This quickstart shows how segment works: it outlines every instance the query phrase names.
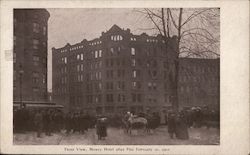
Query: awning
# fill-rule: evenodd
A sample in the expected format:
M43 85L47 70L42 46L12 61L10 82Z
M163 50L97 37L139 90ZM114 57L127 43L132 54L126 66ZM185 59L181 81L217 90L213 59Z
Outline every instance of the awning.
M63 108L64 106L63 105L49 104L25 104L26 106L26 108ZM13 106L16 107L20 107L20 104L15 104L14 102Z
M13 101L14 104L21 104L19 103L28 104L43 104L50 105L54 105L57 103L53 102L39 101L21 101L23 102L19 101Z

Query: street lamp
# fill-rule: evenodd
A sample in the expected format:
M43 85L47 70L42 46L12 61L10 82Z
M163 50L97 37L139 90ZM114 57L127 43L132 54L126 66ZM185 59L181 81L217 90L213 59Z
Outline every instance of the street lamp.
M22 66L23 65L19 64L19 81L20 93L19 91L20 95L20 103L21 109L24 105L22 103L22 78L24 71L22 70Z

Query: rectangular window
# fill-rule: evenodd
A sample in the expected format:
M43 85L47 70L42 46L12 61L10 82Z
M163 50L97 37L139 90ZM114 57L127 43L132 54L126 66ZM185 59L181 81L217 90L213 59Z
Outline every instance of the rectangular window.
M80 79L80 75L77 75L77 80L79 83Z
M80 68L79 64L78 66L77 64L77 72L79 72Z
M16 75L17 77L16 70L14 70L13 73L13 77L14 81L16 81L16 77L17 79Z
M113 82L110 82L110 89L113 90Z
M135 69L132 74L132 77L135 78L137 77L137 71Z
M14 27L16 27L17 23L17 19L15 17L14 19Z
M39 33L39 24L35 23L33 23L33 32L38 33Z
M157 61L155 60L153 60L153 67L157 67Z
M33 56L33 60L35 61L39 61L39 57L37 56Z
M110 73L110 77L113 78L113 70L111 70Z
M95 51L95 58L98 58L98 51Z
M39 60L40 60L38 56L33 56L33 61L35 66L37 66L39 64Z
M121 88L121 81L118 81L117 84L117 89L120 90Z
M168 86L167 83L164 83L164 88L166 92L168 90Z
M33 49L38 49L39 44L39 40L35 39L33 39Z
M167 79L167 71L164 71L164 79Z
M67 57L64 58L64 63L67 64Z
M115 49L111 48L110 49L111 56L115 55L114 54L114 50Z
M121 70L117 70L117 76L118 78L121 77Z
M141 94L137 94L137 101L140 102L141 102Z
M122 76L124 79L125 75L125 70L122 70Z
M98 89L101 90L102 90L102 83L99 82L98 85Z
M16 46L16 37L15 35L13 39L14 41L14 46Z
M107 94L106 97L106 101L109 102L113 102L114 101L113 96L113 94Z
M152 76L155 77L157 76L157 72L158 71L154 70Z
M110 59L110 66L113 66L114 62L114 60L112 59Z
M122 95L122 101L125 102L126 98L125 100L125 95Z
M46 42L42 42L43 46L46 47Z
M102 66L102 61L99 61L99 68L103 67Z
M132 89L136 89L137 85L137 84L134 80L132 83Z
M140 89L141 87L141 83L139 82L137 82L137 89Z
M101 81L102 75L100 71L99 70L98 75L98 77Z
M98 72L95 72L95 79L98 80Z
M117 66L120 66L120 59L116 59L116 62Z
M102 57L102 50L99 50L99 57Z
M182 92L184 92L184 89L182 85L180 88L181 93Z
M46 77L43 73L42 79L42 83L45 84L46 82ZM66 80L67 80L65 76L65 82L66 84Z
M153 83L153 89L156 90L157 89L157 85L154 81Z
M80 78L80 80L83 81L83 75L81 73ZM65 84L66 82L66 76L65 78Z
M13 55L13 63L16 63L16 52L14 50Z
M125 82L123 80L122 84L122 88L121 86L122 90L125 90Z
M47 34L47 30L46 26L43 26L43 35L46 35Z
M136 54L135 49L136 48L131 48L131 55L134 56Z
M117 54L118 55L120 55L121 47L118 47Z
M136 102L136 94L132 94L132 102Z
M118 94L118 98L117 101L120 102L121 100L121 94Z
M134 59L132 59L132 66L135 67L136 65L136 60Z
M148 88L150 91L152 87L152 83L150 82L148 82Z
M113 82L106 82L106 89L109 90L113 90Z
M35 72L33 72L32 75L32 81L35 83L37 83L39 78L39 73Z
M98 101L101 102L102 100L102 95L98 95Z
M39 89L35 87L34 89L33 87L33 92L38 92L39 90Z

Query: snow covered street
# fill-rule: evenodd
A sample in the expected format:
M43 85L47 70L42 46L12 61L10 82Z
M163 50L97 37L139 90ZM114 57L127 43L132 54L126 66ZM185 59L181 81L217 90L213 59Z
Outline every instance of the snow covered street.
M189 128L189 140L170 139L167 130L167 126L161 126L150 133L146 133L140 130L139 131L133 130L131 135L124 133L123 129L112 128L108 128L108 137L104 140L98 140L96 134L96 129L90 129L83 134L78 132L67 135L65 131L54 133L50 136L47 136L43 133L41 138L37 138L35 132L15 133L13 137L13 141L14 145L219 145L219 129L213 128L208 129L204 128Z

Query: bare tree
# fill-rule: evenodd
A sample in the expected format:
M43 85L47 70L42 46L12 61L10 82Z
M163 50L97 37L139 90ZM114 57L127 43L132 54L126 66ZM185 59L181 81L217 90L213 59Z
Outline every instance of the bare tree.
M170 101L174 109L174 110L178 110L178 85L179 63L179 58L182 57L205 58L219 58L219 37L220 39L219 30L220 26L219 19L219 8L199 8L195 9L171 8L152 9L144 8L146 9L136 11L141 13L153 24L153 28L150 30L157 30L158 34L160 34L166 46L165 47L167 54L168 63L169 69L168 76L170 95Z

